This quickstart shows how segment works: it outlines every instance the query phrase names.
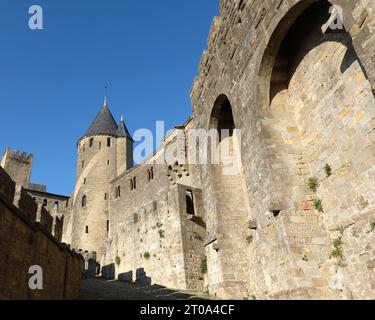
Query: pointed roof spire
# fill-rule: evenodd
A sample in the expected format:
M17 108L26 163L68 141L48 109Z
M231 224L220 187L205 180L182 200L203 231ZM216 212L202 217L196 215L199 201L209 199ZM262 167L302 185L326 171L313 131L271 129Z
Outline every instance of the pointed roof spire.
M105 85L105 90L104 101L103 106L108 106L107 99L107 91L108 87L106 86Z
M133 140L126 126L124 121L123 116L121 116L121 120L118 126L117 133L116 133L118 137L125 137L130 139Z
M107 105L104 105L99 112L87 131L84 137L88 136L97 135L107 135L116 136L118 127L114 118L112 114Z

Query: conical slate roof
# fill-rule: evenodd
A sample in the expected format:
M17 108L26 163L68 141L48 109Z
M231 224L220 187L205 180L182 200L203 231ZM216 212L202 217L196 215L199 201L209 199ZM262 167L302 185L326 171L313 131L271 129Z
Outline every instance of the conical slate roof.
M85 136L98 135L106 135L117 136L117 132L118 128L115 120L107 105L104 105L87 131L85 135Z
M132 139L132 138L127 128L123 119L121 119L116 133L117 137L126 137Z

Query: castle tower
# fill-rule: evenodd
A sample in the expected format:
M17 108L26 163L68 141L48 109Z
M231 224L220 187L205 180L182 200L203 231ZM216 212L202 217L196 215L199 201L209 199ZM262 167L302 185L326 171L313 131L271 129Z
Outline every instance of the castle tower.
M31 174L32 166L33 154L27 155L25 152L21 153L17 150L13 152L10 148L8 148L4 153L0 164L1 166L17 184L22 186L27 189L29 184Z
M123 121L120 122L120 126L117 125L108 107L106 99L100 111L84 136L78 142L78 153L76 183L73 201L73 223L72 246L77 249L82 249L90 251L94 251L100 254L101 249L108 235L108 220L109 184L118 174L122 170L127 170L132 162L132 140Z

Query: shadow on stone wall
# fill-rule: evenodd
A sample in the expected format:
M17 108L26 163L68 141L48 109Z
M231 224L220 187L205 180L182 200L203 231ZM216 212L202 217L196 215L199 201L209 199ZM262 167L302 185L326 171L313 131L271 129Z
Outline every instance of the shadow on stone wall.
M119 281L131 284L131 283L135 282L135 285L140 286L151 286L152 282L152 281L151 277L148 277L144 269L145 268L140 268L136 270L136 278L134 282L133 279L133 271L125 272L127 273L122 273L118 275L118 279Z
M0 299L78 299L81 274L80 270L83 263L82 256L73 251L66 245L61 243L57 236L52 235L53 220L47 210L39 211L44 216L37 220L38 206L22 187L16 187L14 182L4 170L0 167L0 272ZM33 290L29 287L29 281L33 274L28 274L31 266L40 266L43 272L42 277L43 289Z

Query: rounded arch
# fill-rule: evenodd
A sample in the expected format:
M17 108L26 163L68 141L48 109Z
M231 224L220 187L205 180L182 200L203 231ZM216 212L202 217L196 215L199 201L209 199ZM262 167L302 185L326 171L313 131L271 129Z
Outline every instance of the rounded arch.
M223 94L220 94L215 101L214 105L211 111L209 123L209 129L233 129L236 127L234 119L232 105L227 95Z
M318 175L324 166L324 162L336 162L332 158L334 153L339 158L346 158L347 154L341 150L349 151L343 144L338 151L331 143L337 139L336 148L343 139L337 136L334 127L349 131L348 122L350 113L356 116L350 126L364 125L366 112L374 98L374 93L363 66L355 50L351 36L345 29L329 29L324 33L322 28L330 19L333 1L323 0L304 0L294 5L280 21L272 34L264 53L259 71L257 103L259 111L263 140L272 170L270 177L273 197L272 202L276 204L277 211L299 206L306 194L305 181L308 175ZM346 138L349 142L353 138L348 134ZM290 187L285 189L285 183Z
M337 5L334 1L322 0L302 0L290 8L288 12L284 15L274 29L271 36L268 41L263 52L262 59L259 67L258 76L258 105L262 108L269 107L272 94L270 91L270 86L277 57L284 41L287 36L299 20L304 20L318 19L319 23L322 25L327 22L330 16L329 8L333 5ZM315 23L311 23L310 25L316 25L316 20ZM344 31L345 29L345 21L343 21L344 25ZM305 34L310 30L305 30ZM305 25L309 25L309 23L305 23Z
M214 129L218 131L218 143L222 142L223 137L232 137L234 131L236 127L232 105L227 95L221 94L216 99L210 115L209 122L209 128L210 130ZM209 144L210 151L214 145Z
M247 231L247 225L250 215L250 208L248 204L248 197L241 159L241 146L238 140L238 132L234 133L237 128L235 123L233 106L227 95L221 93L216 99L211 110L208 125L210 131L218 130L214 138L211 131L208 146L209 179L212 186L208 191L207 197L212 199L208 214L209 234L216 236L215 240L207 247L207 256L209 264L209 277L213 278L212 287L217 289L220 296L228 296L235 297L244 295L247 289L248 271L247 246L240 246ZM228 285L234 274L238 280L235 285ZM215 161L210 157L216 154Z

